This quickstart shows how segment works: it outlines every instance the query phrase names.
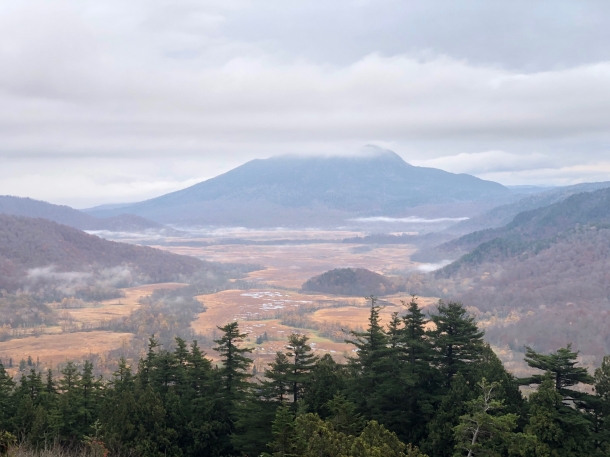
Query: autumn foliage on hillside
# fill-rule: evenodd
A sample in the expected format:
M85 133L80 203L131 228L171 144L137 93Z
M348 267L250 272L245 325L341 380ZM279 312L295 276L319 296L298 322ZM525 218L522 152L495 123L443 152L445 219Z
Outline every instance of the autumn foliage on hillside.
M360 268L343 268L339 269L335 269L314 277L305 282L302 287L303 291L317 292L340 295L359 296L368 296L372 295L381 296L397 292L398 288L390 279L384 276L366 269Z

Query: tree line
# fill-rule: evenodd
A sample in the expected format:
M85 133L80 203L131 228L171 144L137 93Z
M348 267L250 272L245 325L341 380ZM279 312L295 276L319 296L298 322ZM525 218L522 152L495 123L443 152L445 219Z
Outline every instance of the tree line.
M379 303L372 296L368 329L350 334L354 355L345 363L338 363L328 353L319 358L311 348L305 335L293 334L265 372L253 377L252 362L237 321L218 328L222 332L214 347L220 363L214 363L197 345L176 337L174 350L165 349L151 336L146 355L132 368L123 359L110 380L94 376L91 362L79 366L69 362L56 377L52 371L38 372L35 366L15 382L0 364L0 452L16 445L39 449L56 445L66 447L85 446L95 455L174 456L388 457L513 456L610 456L610 357L606 357L593 376L577 364L577 353L569 346L547 355L528 349L526 361L540 373L521 380L509 374L483 338L483 334L461 303L439 303L436 312L426 317L413 297L402 316L396 312L386 326L381 325ZM519 385L529 386L533 392L526 400Z

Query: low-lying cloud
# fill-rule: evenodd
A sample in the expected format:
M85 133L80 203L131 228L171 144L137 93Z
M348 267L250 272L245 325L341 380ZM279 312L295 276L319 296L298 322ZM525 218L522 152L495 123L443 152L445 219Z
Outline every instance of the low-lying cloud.
M414 223L431 224L447 222L458 222L463 221L469 219L468 217L464 217L452 218L448 217L438 218L424 218L415 216L411 216L403 218L396 218L380 216L372 217L355 218L351 220L361 222L368 222L373 223L377 222L396 223Z
M449 260L442 260L442 261L435 263L424 263L417 266L417 269L422 272L426 273L438 270L450 264L452 262Z

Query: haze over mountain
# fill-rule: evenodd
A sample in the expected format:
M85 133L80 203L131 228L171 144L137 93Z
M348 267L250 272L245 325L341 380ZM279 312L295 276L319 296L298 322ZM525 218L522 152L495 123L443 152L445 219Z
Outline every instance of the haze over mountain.
M98 218L65 205L57 205L42 201L26 198L11 196L0 196L0 214L38 218L42 218L82 230L135 231L151 229L164 229L163 225L136 215L122 213L106 218Z
M280 156L262 160L253 160L224 174L185 189L142 202L118 208L103 207L86 210L89 214L100 217L109 217L124 213L131 213L163 223L190 225L244 225L265 226L343 223L349 218L379 216L399 217L409 215L408 210L414 207L440 205L508 198L512 193L502 185L465 174L454 174L437 169L411 166L392 151L379 150L366 156L346 157L314 157Z

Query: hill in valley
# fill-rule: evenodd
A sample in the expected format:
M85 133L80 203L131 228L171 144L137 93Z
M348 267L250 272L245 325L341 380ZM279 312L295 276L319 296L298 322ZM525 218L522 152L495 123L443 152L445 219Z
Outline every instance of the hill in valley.
M343 268L339 269L334 269L312 278L303 284L302 291L341 295L358 296L362 297L371 295L380 296L398 292L397 286L387 277L363 268Z
M378 151L373 154L355 157L311 157L283 156L251 161L224 174L188 188L136 204L114 208L103 207L89 209L87 213L100 217L108 217L127 212L163 223L190 225L233 225L258 226L301 225L316 226L342 223L351 218L378 216L403 216L409 208L444 204L446 212L457 203L512 198L512 193L502 185L464 174L454 174L436 169L411 166L392 151Z
M157 249L109 241L73 228L40 218L32 218L4 215L0 215L0 289L14 290L22 285L24 280L32 269L50 268L55 272L88 272L122 266L128 268L144 282L155 282L174 281L183 276L190 276L204 267L204 263L196 258L168 253ZM68 277L57 273L55 280L59 281ZM50 271L39 273L53 276Z
M29 198L10 196L0 196L0 214L38 218L42 218L82 230L131 231L139 231L151 229L159 230L164 228L162 224L131 214L122 213L106 218L98 218L65 205L57 205Z
M470 251L455 262L434 273L417 286L413 278L410 289L421 290L429 286L429 293L437 293L448 298L460 300L477 309L491 343L520 350L526 345L545 351L572 343L585 354L600 356L610 352L610 235L610 188L593 192L576 194L560 202L541 208L518 214L512 222L502 227L473 233L446 244L453 248Z

